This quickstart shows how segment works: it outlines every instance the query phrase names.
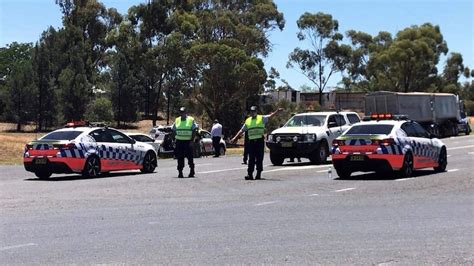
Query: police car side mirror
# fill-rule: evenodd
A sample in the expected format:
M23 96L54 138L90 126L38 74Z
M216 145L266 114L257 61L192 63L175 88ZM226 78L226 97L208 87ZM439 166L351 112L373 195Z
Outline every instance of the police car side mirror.
M130 139L131 144L135 144L136 142L136 140L131 138Z

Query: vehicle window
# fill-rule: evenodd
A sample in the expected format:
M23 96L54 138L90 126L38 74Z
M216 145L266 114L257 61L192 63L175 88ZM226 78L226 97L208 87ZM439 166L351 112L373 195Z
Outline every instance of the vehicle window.
M211 138L211 137L210 133L206 132L203 132L202 137L205 138Z
M407 135L408 136L413 137L417 137L417 134L415 129L412 125L411 123L407 122L408 123L404 123L401 127L402 131L403 129Z
M112 130L108 129L114 141L114 142L121 143L130 143L130 139L124 134L115 130Z
M330 117L329 115L328 122L328 126L329 128L331 123L336 123L337 126L336 116L335 115L331 115Z
M42 137L41 140L71 140L76 138L77 137L82 133L84 133L81 131L55 131L57 132L52 132Z
M355 114L347 114L347 117L350 123L353 124L360 122L360 121L359 117Z
M286 127L290 127L309 126L320 126L324 124L326 117L327 116L317 115L296 115L298 116L294 116L283 126Z
M376 125L370 124L372 125L359 125L353 126L344 134L347 135L385 135L390 134L393 128L393 125L387 125L379 124L381 125Z
M152 140L150 137L142 135L131 135L130 137L133 139L137 141L144 142L153 142L153 138Z
M412 125L414 128L417 136L420 137L425 138L429 138L430 136L430 134L419 124L415 122L413 122Z
M94 131L89 134L90 135L94 138L96 142L104 142L111 143L115 142L110 133L110 132L104 129L99 129Z
M342 126L346 124L346 122L343 116L344 115L337 115L335 116L336 120L336 121L338 125L338 126Z

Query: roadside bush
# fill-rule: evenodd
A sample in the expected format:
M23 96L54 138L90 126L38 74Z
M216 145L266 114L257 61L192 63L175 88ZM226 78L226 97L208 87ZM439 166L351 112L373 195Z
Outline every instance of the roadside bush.
M465 106L465 109L468 116L474 116L474 101L469 100L465 100L464 102Z
M114 118L113 110L111 101L105 97L101 97L96 99L91 103L87 106L87 108L86 112L84 116L86 120L90 121L101 122L112 122Z

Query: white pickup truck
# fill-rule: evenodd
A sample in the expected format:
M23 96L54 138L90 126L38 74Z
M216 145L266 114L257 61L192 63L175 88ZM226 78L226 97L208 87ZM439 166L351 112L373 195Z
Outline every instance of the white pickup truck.
M360 118L356 112L337 112L312 112L296 114L286 122L284 126L275 130L268 135L267 140L267 146L270 150L270 158L273 165L282 165L286 158L308 158L312 163L319 164L326 162L330 152L329 148L333 140L340 135L354 123L360 122Z

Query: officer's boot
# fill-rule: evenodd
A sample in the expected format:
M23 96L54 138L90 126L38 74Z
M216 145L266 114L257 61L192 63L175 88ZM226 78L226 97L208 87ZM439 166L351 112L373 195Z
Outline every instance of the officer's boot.
M183 178L184 176L182 170L178 170L179 174L178 173L178 178Z
M257 171L257 173L255 177L255 180L260 180L261 178L261 171Z
M195 175L194 167L192 167L190 168L190 172L188 176L189 177L191 178L196 176Z
M244 177L246 181L247 180L253 180L253 173L252 172L248 172L248 175Z

